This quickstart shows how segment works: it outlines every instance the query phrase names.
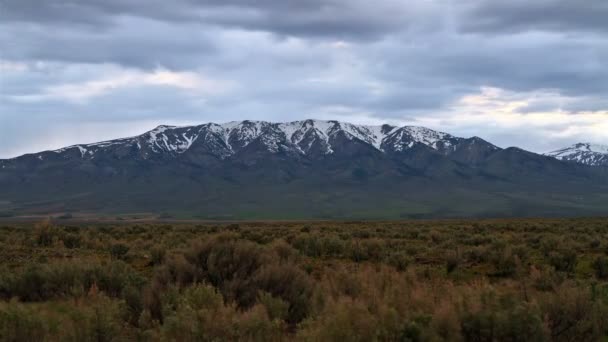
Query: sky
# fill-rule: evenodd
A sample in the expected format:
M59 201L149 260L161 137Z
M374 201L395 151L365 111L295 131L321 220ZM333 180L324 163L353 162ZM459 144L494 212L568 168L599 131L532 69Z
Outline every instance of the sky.
M12 158L21 154L140 134L161 124L184 125L241 120L291 121L309 118L344 121L359 124L421 125L463 137L479 136L501 147L516 146L540 153L582 142L608 144L608 1L601 0L257 0L0 0L0 158Z

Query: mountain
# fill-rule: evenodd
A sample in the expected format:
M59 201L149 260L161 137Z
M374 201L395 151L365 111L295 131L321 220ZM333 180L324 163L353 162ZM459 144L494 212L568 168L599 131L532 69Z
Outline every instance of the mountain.
M578 143L568 147L544 154L562 160L576 162L582 164L594 166L608 166L608 146L588 143Z
M469 217L474 216L537 216L608 215L608 173L606 169L565 162L515 148L502 149L478 137L462 138L420 127L366 126L334 121L309 120L280 123L247 120L222 124L211 123L185 127L160 126L139 136L96 143L77 145L0 161L0 212L18 214L63 213L91 213L105 215L136 213L167 213L173 216L217 219L365 218Z
M388 125L376 126L355 125L336 121L307 120L284 123L274 123L246 120L241 122L230 122L222 125L211 123L198 126L179 127L162 125L139 136L96 143L75 145L57 150L30 155L42 160L46 157L58 157L69 158L79 154L82 159L91 160L101 155L112 154L119 159L126 156L143 160L161 157L176 157L189 151L213 155L220 159L234 157L247 150L249 145L255 146L260 150L275 154L285 153L297 155L318 157L333 154L335 147L346 141L356 141L381 152L396 153L412 148L416 145L424 146L445 155L457 154L462 148L478 143L490 150L498 150L498 148L478 138L466 139L454 137L448 134L414 126L396 127Z

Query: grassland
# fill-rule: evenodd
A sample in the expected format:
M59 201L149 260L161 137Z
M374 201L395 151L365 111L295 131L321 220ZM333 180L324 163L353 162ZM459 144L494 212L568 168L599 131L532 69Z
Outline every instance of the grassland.
M221 223L203 222L161 223L127 222L101 223L61 221L51 222L0 222L0 341L10 341L316 341L608 341L608 219L459 220L375 222L259 222Z

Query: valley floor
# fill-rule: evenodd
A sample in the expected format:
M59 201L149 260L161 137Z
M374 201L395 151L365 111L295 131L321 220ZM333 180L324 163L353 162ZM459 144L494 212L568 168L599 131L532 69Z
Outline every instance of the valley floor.
M136 221L106 222L60 220L35 222L24 220L0 221L0 341L221 341L226 340L265 341L599 341L608 339L608 218L582 219L442 220L379 222L352 221L348 222L241 222L237 223Z

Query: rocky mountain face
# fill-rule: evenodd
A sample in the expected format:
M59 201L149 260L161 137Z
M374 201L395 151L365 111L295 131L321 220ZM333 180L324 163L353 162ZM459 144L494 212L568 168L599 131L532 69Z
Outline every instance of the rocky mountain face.
M114 214L127 212L168 213L177 217L222 218L387 218L481 216L599 215L608 213L608 179L605 168L595 168L561 161L515 148L501 149L478 137L462 138L420 127L366 126L334 121L309 120L281 123L246 121L221 124L212 123L186 127L160 126L139 136L91 144L76 145L53 151L47 151L0 161L0 212L22 213L77 212Z
M162 157L177 157L185 153L208 154L223 160L235 156L253 148L273 154L289 154L316 158L343 153L349 143L363 145L384 153L400 153L418 146L423 146L444 155L456 155L464 150L468 151L481 148L485 151L495 151L499 149L479 138L463 139L422 127L407 126L397 127L388 125L376 126L355 125L336 121L307 120L284 123L275 123L247 120L240 122L231 122L221 125L213 123L186 127L160 126L139 136L90 144L75 145L57 150L29 155L40 160L59 157L68 159L80 155L81 159L92 160L102 155L112 155L119 159L126 157L144 160Z
M544 154L561 160L574 162L592 166L608 166L608 146L588 143L578 143L568 147Z

